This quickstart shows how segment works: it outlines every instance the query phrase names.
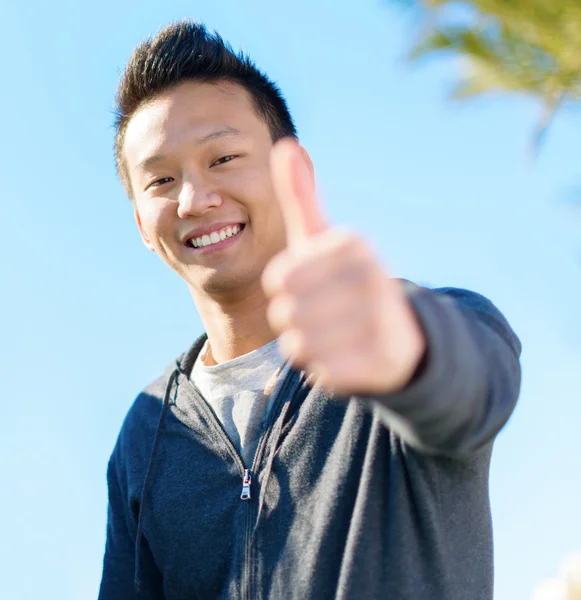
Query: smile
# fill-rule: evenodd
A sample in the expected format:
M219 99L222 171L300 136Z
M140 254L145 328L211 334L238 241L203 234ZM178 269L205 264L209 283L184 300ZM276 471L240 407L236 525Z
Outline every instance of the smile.
M186 241L186 246L193 248L201 248L220 243L229 238L237 236L244 229L244 225L235 225L233 226L228 226L223 228L201 236L199 237L193 237Z

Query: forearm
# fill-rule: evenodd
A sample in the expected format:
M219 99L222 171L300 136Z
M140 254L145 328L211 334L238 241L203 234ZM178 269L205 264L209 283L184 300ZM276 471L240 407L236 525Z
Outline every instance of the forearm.
M520 388L520 342L500 312L485 298L475 293L450 288L432 291L415 287L409 296L427 341L425 363L411 382L400 392L374 398L385 424L401 436L407 443L424 452L458 456L469 454L491 441L508 420L515 406Z

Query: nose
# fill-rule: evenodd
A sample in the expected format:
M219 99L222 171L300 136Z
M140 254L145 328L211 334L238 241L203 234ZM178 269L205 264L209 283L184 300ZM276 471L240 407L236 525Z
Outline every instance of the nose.
M201 216L208 210L219 206L222 201L220 196L216 191L208 189L199 181L195 182L191 181L184 181L178 197L178 207L177 211L180 218L187 218L193 216Z

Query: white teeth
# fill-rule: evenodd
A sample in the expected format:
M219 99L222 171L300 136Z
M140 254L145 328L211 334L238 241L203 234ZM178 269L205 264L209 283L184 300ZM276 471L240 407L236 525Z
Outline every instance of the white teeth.
M218 243L228 238L238 234L242 229L240 225L232 226L234 227L229 226L219 231L215 231L210 234L206 234L197 238L191 238L190 242L193 247L199 248Z

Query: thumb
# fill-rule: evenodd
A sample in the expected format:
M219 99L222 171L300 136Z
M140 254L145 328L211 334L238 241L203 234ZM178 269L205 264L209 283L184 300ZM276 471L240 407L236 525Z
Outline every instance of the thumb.
M292 138L285 138L276 143L271 152L271 173L275 194L280 204L287 235L289 246L299 244L307 238L322 232L327 228L316 194L314 178L304 149Z

